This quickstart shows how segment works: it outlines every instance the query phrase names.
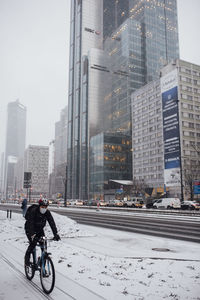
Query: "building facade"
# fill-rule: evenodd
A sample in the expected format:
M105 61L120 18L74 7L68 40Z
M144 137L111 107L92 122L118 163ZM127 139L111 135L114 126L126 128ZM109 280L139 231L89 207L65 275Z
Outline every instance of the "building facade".
M52 171L50 185L51 183L51 196L55 198L57 194L61 195L61 197L64 197L65 189L66 174L67 160L67 126L68 108L66 107L61 111L60 115L60 119L59 121L55 123L55 137L53 143L54 147L53 156L54 156L53 163L53 169Z
M164 187L168 188L170 193L181 198L193 198L193 185L195 180L199 181L200 175L200 96L200 66L196 65L181 60L177 60L161 69L161 80L154 81L136 91L132 95L132 133L133 137L132 141L133 151L133 178L140 180L144 180L150 187L162 189L164 192ZM170 88L163 92L163 83L167 85L171 85ZM163 102L167 103L166 107Z
M106 132L108 133L101 133L91 138L90 149L90 168L89 172L90 176L89 180L90 186L90 196L89 194L90 199L95 199L104 200L105 190L109 190L109 180L116 179L127 180L127 175L131 176L131 168L130 159L132 155L131 150L131 146L130 137L120 133L120 132L115 134Z
M0 167L0 199L3 200L3 192L4 188L3 184L4 174L4 153L1 154Z
M94 169L91 153L94 155L92 140L101 133L105 136L112 133L114 138L118 134L123 134L125 138L129 135L129 139L131 144L132 119L131 106L131 93L147 83L159 77L161 67L172 60L179 57L176 1L153 0L147 1L136 0L122 1L100 1L79 0L71 2L71 23L70 56L69 97L68 132L68 160L67 195L68 199L83 199L94 198L90 191L96 189L91 186L90 180L91 176L90 172ZM128 167L126 180L130 180L132 176L130 172L131 168ZM122 179L117 171L112 179ZM104 179L104 173L100 176ZM129 163L131 166L131 155Z
M9 198L15 194L15 189L16 183L15 174L14 176L15 165L18 159L24 156L25 145L26 139L26 107L21 104L18 99L16 101L8 103L7 116L6 142L5 154L5 158L4 187L4 197Z
M82 172L85 172L84 178L88 178L87 172L88 166L87 167L88 159L88 129L90 121L90 116L88 112L87 90L85 88L84 81L86 80L85 73L87 66L87 61L84 57L88 55L88 51L92 48L102 49L103 29L103 0L92 1L88 0L81 1L77 0L71 2L71 23L70 46L70 64L69 77L68 120L68 156L67 163L68 167L67 184L67 197L70 199L77 199L81 197L81 186ZM84 194L82 198L86 198Z
M47 146L41 146L29 145L27 149L25 150L24 161L24 172L30 172L32 173L32 177L31 182L32 180L31 189L31 198L35 199L36 200L41 197L40 196L40 195L47 196L49 191L48 180L48 176L49 154L49 147Z
M132 140L133 158L132 156L133 164L133 179L142 180L151 187L156 188L163 187L164 183L163 167L164 163L163 146L163 137L162 114L161 89L160 84L160 80L156 80L135 91L132 95Z

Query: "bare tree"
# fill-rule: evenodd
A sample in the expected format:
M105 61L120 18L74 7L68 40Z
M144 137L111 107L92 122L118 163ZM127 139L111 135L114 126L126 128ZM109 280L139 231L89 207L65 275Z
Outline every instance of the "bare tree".
M135 193L136 197L138 194L143 194L144 196L145 192L145 189L149 188L149 186L145 181L144 179L138 180L140 179L136 179L134 176L133 181L133 186L132 184L131 189L134 195Z
M184 176L184 182L185 192L190 194L190 199L193 200L194 198L194 191L193 189L194 185L194 181L199 179L200 177L200 159L195 160L189 159L184 159L184 168L183 172Z

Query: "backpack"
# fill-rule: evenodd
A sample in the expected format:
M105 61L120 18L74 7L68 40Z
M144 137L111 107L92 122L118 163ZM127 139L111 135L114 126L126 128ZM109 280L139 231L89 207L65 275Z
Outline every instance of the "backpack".
M34 214L38 206L37 204L34 204L30 206L27 210L26 215L25 213L25 218L27 221L30 220L31 215Z

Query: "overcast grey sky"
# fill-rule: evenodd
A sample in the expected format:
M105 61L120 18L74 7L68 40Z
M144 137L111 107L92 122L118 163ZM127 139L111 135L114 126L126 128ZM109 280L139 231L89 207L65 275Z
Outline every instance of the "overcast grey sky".
M4 151L6 123L7 104L12 101L19 99L21 103L27 107L27 137L26 144L43 145L48 145L50 141L54 138L54 128L55 122L59 120L60 112L67 104L68 85L69 35L70 0L0 0L0 153ZM200 0L177 0L178 6L179 35L180 49L180 58L193 63L200 65L200 42L199 38L200 20Z

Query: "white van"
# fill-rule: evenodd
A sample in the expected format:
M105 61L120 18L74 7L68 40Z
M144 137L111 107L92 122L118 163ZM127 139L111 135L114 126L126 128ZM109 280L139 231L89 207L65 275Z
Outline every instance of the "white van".
M154 202L153 207L154 208L163 209L161 208L170 209L180 209L181 207L181 203L179 198L162 198Z

